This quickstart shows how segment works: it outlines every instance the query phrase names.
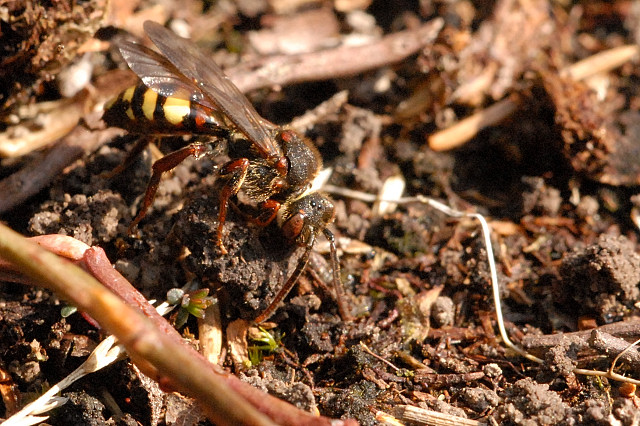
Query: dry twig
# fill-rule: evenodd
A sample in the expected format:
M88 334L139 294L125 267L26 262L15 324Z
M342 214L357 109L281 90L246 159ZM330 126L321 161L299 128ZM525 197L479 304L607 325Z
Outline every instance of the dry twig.
M626 363L635 370L640 370L640 353L636 350L633 351L629 349L629 343L625 340L621 339L595 329L593 330L589 339L589 345L594 349L601 353L605 353L611 356L615 355L620 358L620 360Z
M394 408L394 415L404 422L416 425L439 426L480 426L486 424L486 423L447 414L437 412L413 406L406 405L402 405Z
M444 21L439 17L413 30L408 30L388 35L373 43L359 46L344 46L306 54L269 57L257 62L237 66L225 71L241 91L245 92L264 87L281 87L289 84L353 76L366 71L399 62L433 42L444 25Z
M564 344L569 342L578 344L582 347L587 347L589 338L594 330L620 338L624 338L635 339L640 337L640 320L635 320L623 321L604 325L592 330L588 330L566 333L560 333L548 335L526 335L522 340L523 347L533 352L545 351L553 347Z

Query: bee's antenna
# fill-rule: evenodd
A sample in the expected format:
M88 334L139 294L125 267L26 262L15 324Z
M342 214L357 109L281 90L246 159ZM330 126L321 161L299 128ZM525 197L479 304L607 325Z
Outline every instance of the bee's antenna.
M334 234L329 229L325 228L323 232L329 243L330 248L333 276L333 284L336 294L336 301L340 315L344 321L351 321L354 319L349 310L345 298L345 293L343 285L340 279L340 270L335 239Z

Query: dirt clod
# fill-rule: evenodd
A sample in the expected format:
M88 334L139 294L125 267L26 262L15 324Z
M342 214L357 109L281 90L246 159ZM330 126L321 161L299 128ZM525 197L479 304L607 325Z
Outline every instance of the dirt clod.
M68 392L63 395L70 400L67 403L67 409L59 411L56 415L55 413L50 420L52 425L74 425L101 426L106 424L105 413L106 415L106 407L100 400L84 392Z
M435 301L431 309L431 317L434 323L433 325L438 328L445 326L452 325L454 318L454 304L453 300L448 297L440 296Z
M45 203L42 207L42 211L33 216L30 222L30 231L35 235L42 235L59 233L72 236L88 245L93 245L108 242L119 236L124 229L120 224L121 220L130 218L127 207L119 194L107 190L88 197L82 194L71 195L65 194L63 202Z
M501 424L522 425L553 424L575 424L573 417L573 409L564 403L556 393L550 390L548 385L535 383L532 379L526 378L518 381L511 387L505 390L500 396L509 400L506 404L497 408L492 417Z
M634 250L634 245L624 237L613 237L604 235L600 238L597 243L566 257L560 268L563 281L569 285L558 288L561 292L561 299L570 299L576 303L570 306L578 308L579 312L584 314L595 313L604 324L619 318L633 305L640 295L640 290L637 286L640 282L640 256Z
M269 372L268 363L261 367L261 372L254 370L249 371L244 375L243 380L279 398L287 401L304 410L311 411L316 409L315 397L310 387L301 382L291 383L287 383L279 379L272 376Z
M494 391L488 389L478 388L463 388L457 396L462 400L473 410L477 413L484 413L488 410L497 407L500 401L500 399Z

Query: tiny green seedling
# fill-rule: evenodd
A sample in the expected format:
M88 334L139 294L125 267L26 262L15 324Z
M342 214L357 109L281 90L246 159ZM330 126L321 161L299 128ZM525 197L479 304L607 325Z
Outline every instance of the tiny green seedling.
M213 302L215 297L209 296L209 288L198 289L190 292L185 292L184 290L177 288L173 288L167 294L167 303L170 305L179 305L179 310L175 319L175 324L176 328L181 328L187 321L190 314L197 318L204 318L204 312Z
M258 328L259 332L252 334L249 338L254 344L248 346L249 359L250 359L252 365L257 365L262 361L265 355L270 354L277 351L282 344L281 339L282 337L279 332L275 331L272 333L259 326Z

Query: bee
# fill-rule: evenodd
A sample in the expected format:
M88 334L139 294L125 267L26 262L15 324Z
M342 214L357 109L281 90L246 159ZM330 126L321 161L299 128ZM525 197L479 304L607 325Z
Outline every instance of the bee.
M141 83L125 90L105 106L103 121L109 126L119 127L134 133L157 135L207 135L211 141L191 143L157 160L152 167L152 174L140 209L129 230L140 222L151 205L163 173L172 169L190 156L199 159L208 155L216 155L218 142L225 141L230 160L220 168L218 176L222 181L215 243L223 255L228 253L222 239L229 201L241 190L258 206L260 214L252 220L262 226L276 221L286 241L304 248L293 272L268 306L254 320L257 324L269 318L291 289L303 271L318 235L322 232L330 243L334 282L340 314L346 320L350 315L343 300L334 234L326 227L334 221L334 206L332 201L323 193L310 191L312 181L322 167L322 159L316 147L307 139L292 129L275 125L261 117L249 101L214 62L190 41L178 36L158 23L146 21L143 28L160 53L136 43L123 40L116 45L128 65L140 78ZM133 147L123 165L116 168L114 172L121 170L149 144L149 138L142 138Z

